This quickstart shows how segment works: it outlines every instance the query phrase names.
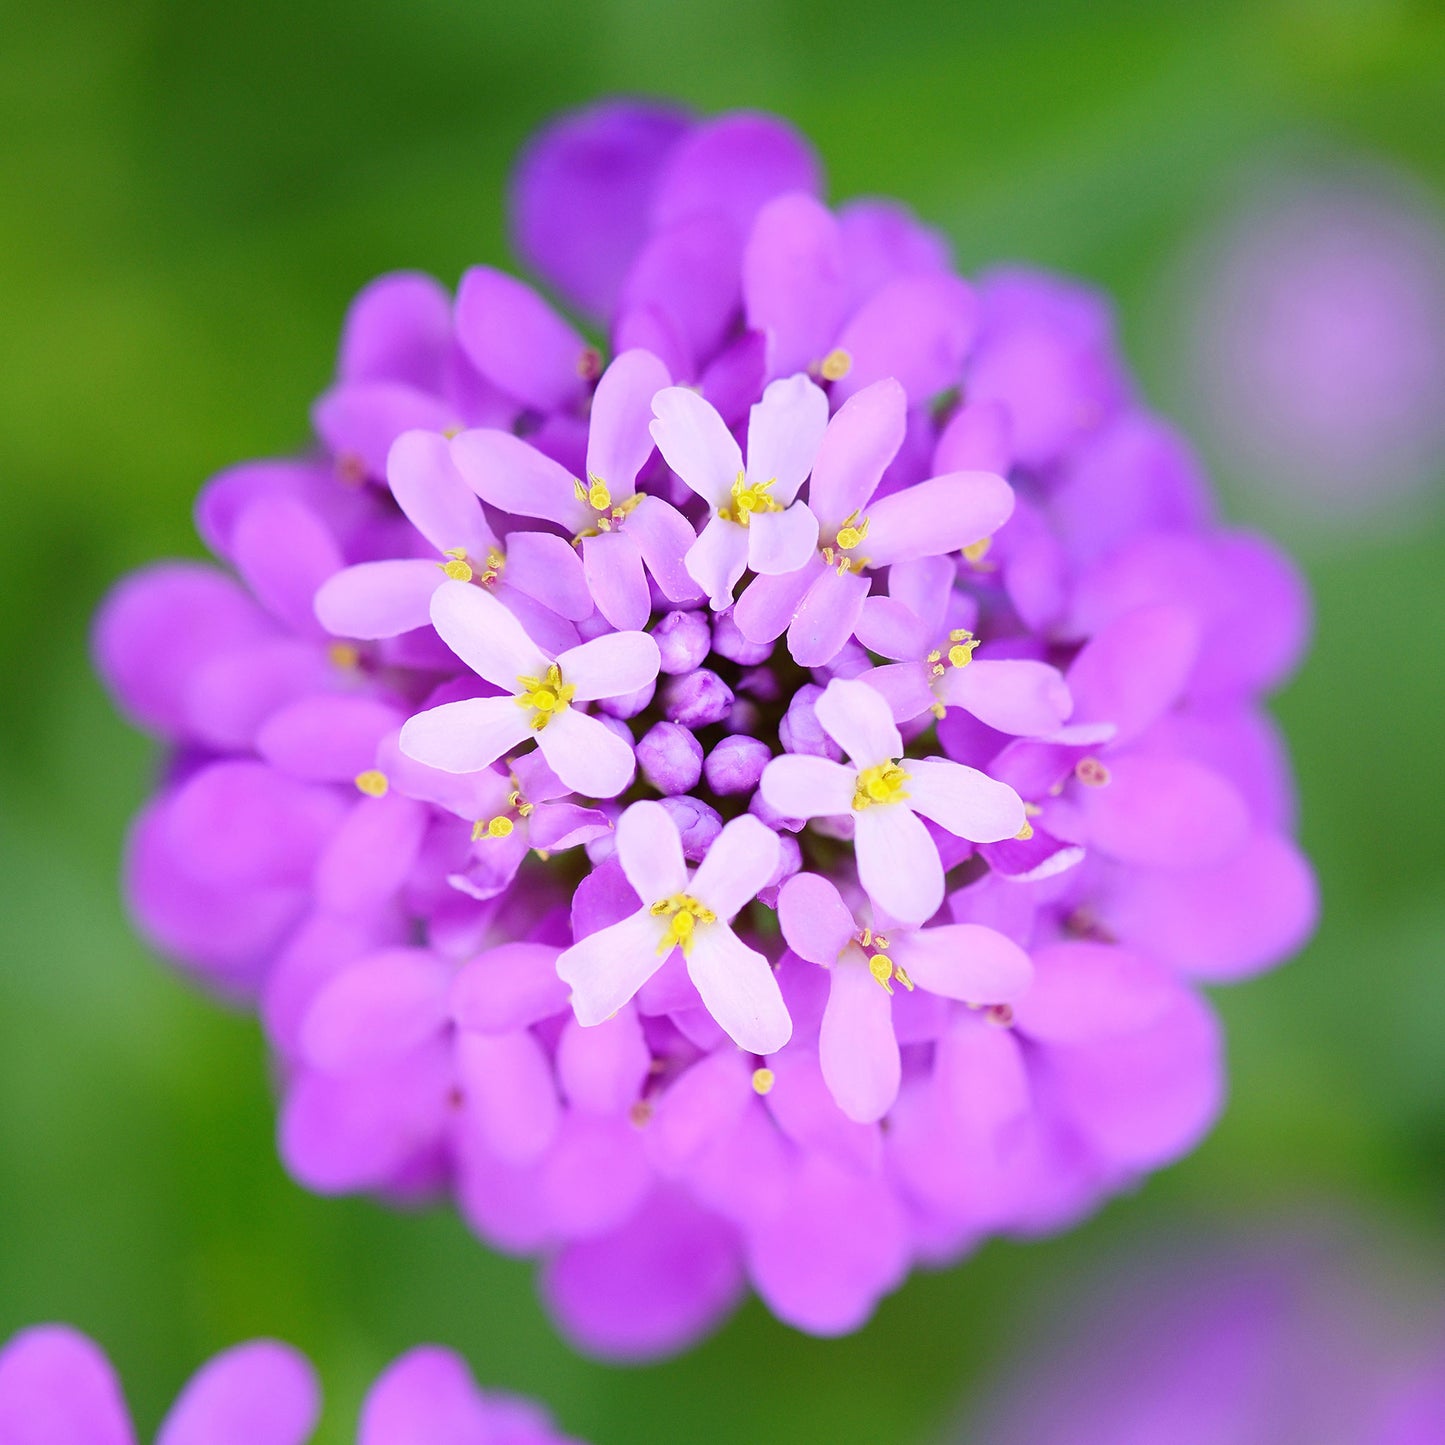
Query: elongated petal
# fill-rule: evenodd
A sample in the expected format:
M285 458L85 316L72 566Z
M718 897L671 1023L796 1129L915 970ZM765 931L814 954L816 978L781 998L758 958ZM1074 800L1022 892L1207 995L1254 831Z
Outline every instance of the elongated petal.
M102 1351L85 1336L65 1325L45 1325L22 1331L0 1348L0 1437L9 1445L133 1445L135 1440L117 1375Z
M583 542L583 564L586 581L597 610L615 627L634 632L645 626L651 611L651 596L643 566L642 554L636 542L626 531L614 531L586 537Z
M516 531L506 537L504 584L533 599L562 617L575 622L589 617L594 609L593 600L581 560L568 542L554 534L544 532Z
M394 949L378 953L348 966L317 995L303 1023L301 1045L307 1063L325 1072L344 1073L405 1051L440 1030L447 1017L452 967L423 949Z
M847 301L844 253L839 225L829 209L807 194L791 193L769 202L759 213L744 251L742 281L747 326L767 334L769 374L786 377L820 360L830 348L842 322Z
M735 587L746 569L748 550L748 529L736 523L714 516L706 525L686 554L685 563L688 573L708 597L713 610L722 610L731 604Z
M384 1370L372 1386L363 1404L356 1445L464 1445L486 1440L493 1432L489 1411L464 1362L449 1350L434 1346L424 1346L409 1351Z
M828 396L803 373L777 379L768 385L761 400L750 409L746 474L750 483L772 483L771 497L784 505L792 501L812 467L829 420Z
M894 379L881 380L850 398L834 415L818 448L807 498L827 537L832 537L849 516L867 506L885 470L902 445L906 429L907 399L903 389Z
M489 267L477 266L463 274L456 299L455 320L458 339L472 363L482 375L507 394L544 413L566 407L581 395L584 359L589 353L588 344L545 300L522 281Z
M156 1445L305 1445L319 1420L321 1400L314 1369L298 1351L277 1342L259 1339L233 1348L212 1359L188 1382L157 1434Z
M454 978L449 1005L453 1019L460 1028L474 1032L505 1033L525 1028L568 1009L567 988L557 975L556 966L560 950L553 945L515 942L502 944L476 955Z
M464 1099L466 1127L475 1130L490 1152L512 1164L531 1164L543 1155L555 1137L561 1115L550 1057L535 1034L527 1028L504 1033L462 1032L455 1041L456 1061Z
M822 572L803 600L788 630L788 649L795 662L804 667L822 667L833 661L852 635L870 588L869 578L858 573L827 569Z
M728 926L720 922L698 928L687 958L687 970L712 1017L741 1049L765 1056L782 1048L791 1036L792 1025L776 979L765 956L741 942Z
M744 471L742 455L736 441L715 409L693 390L683 387L668 387L653 398L651 434L667 464L689 488L716 509L726 504L735 481Z
M614 1016L599 1025L584 1027L574 1018L567 1022L558 1043L556 1061L558 1079L568 1103L577 1108L600 1114L620 1114L639 1099L652 1061L638 1012L630 1005L625 1005Z
M989 473L971 472L936 477L894 493L871 504L868 511L869 533L861 549L875 565L954 552L992 535L1007 520L1015 505L1012 488L1001 478Z
M517 693L519 677L545 675L551 660L529 636L516 618L501 601L481 588L460 581L445 581L432 596L430 617L438 633L457 656L485 680L511 693Z
M605 482L615 504L634 494L636 476L651 454L654 445L650 430L653 397L672 383L664 363L647 351L633 348L616 357L598 382L591 406L586 467L589 477Z
M888 703L894 721L901 724L918 717L932 708L937 700L933 691L928 663L920 661L889 664L871 669L866 675L867 684L881 694Z
M804 503L798 502L780 512L758 514L752 518L748 529L749 535L748 565L753 571L763 575L786 575L804 569L816 553L819 523Z
M660 653L654 638L640 631L622 631L597 637L560 655L557 660L564 682L576 688L575 701L582 702L634 693L655 680L660 669Z
M744 814L726 824L709 849L692 880L691 891L723 919L730 919L766 885L779 868L779 846L777 834L752 815Z
M907 560L890 566L888 577L889 596L909 609L919 618L930 641L950 623L951 608L958 600L954 590L958 566L952 558L935 556Z
M317 631L313 602L318 587L342 568L342 555L328 528L314 510L295 498L280 496L262 497L245 509L238 519L232 538L233 561L256 598L279 619L306 635Z
M856 781L856 770L826 758L800 755L789 755L771 760L764 771L759 785L764 801L783 817L804 819L823 816L846 815L851 811Z
M462 478L482 500L512 515L538 518L555 522L573 534L594 525L595 512L577 497L576 480L564 467L513 434L495 429L477 428L458 433L451 441L452 458Z
M887 703L878 692L861 680L834 678L815 702L817 716L825 730L842 748L856 768L861 770L903 756L903 743Z
M861 884L877 908L897 922L916 926L927 922L942 904L944 889L943 871L936 847L922 822L903 803L876 805L859 810L855 816L855 855Z
M734 615L739 630L749 641L760 643L773 641L788 629L809 591L822 575L824 563L816 555L808 564L791 573L776 576L762 575L755 577L739 598Z
M1023 829L1026 818L1021 801L1013 789L977 770L944 759L932 758L908 762L910 804L914 810L961 838L976 842L994 842L1013 837Z
M628 1002L665 961L658 948L666 931L667 920L653 916L646 907L617 923L593 933L563 952L557 963L558 974L572 989L572 1003L578 1022L585 1026L600 1024Z
M901 1059L893 1027L891 999L869 970L861 950L852 947L833 965L829 994L819 1033L819 1061L825 1082L842 1112L857 1123L872 1123L884 1115L896 1099L901 1077Z
M359 796L350 811L332 834L317 862L312 882L316 902L321 908L340 913L375 909L397 894L411 871L430 820L425 806L395 790L380 798Z
M636 764L633 749L599 720L570 707L552 717L547 726L535 735L549 766L571 790L596 798L614 797L629 785L634 775Z
M1011 1003L1026 993L1033 981L1033 969L1028 953L999 931L977 924L949 924L899 936L893 943L892 954L917 985L931 993L972 1004Z
M856 922L833 883L819 874L802 872L787 880L779 890L777 909L780 927L785 941L796 954L812 963L829 966L835 962L857 930Z
M696 540L696 533L684 515L669 503L657 497L646 495L625 520L624 531L638 546L648 570L665 596L672 602L692 602L702 595L698 586L688 573L685 558Z
M1042 735L1056 732L1069 718L1072 707L1070 691L1059 671L1045 663L1029 660L996 660L977 657L961 668L950 668L941 681L940 693L947 704L962 707L988 726L1003 732L1020 735Z
M329 451L348 467L358 464L368 477L384 479L387 456L394 440L405 431L418 428L440 432L461 423L454 404L411 384L389 381L340 382L318 398L311 411L312 424Z
M263 759L283 771L311 782L348 782L374 764L381 741L399 727L403 719L396 708L376 698L359 695L336 694L303 698L272 715L257 736L257 749Z
M442 554L459 549L480 566L497 540L487 523L475 493L466 484L454 466L449 439L436 432L410 431L399 436L388 454L387 481L394 497L415 528Z
M688 878L679 831L670 813L660 803L649 801L636 802L624 812L616 827L617 856L627 880L643 901L649 903L687 890Z
M402 753L416 761L448 773L476 773L487 767L532 735L527 714L511 697L461 700L424 711L408 720L401 730L399 745Z
M442 390L445 355L452 336L450 293L437 280L420 272L400 271L380 276L363 286L347 309L338 356L338 375L347 381L398 380L434 392Z
M936 636L936 629L928 629L913 610L895 597L873 594L867 598L860 613L855 632L858 640L870 651L895 660L916 662L928 652Z
M429 624L431 595L446 579L437 563L416 559L391 559L357 564L332 574L319 588L314 599L315 616L324 629L336 637L363 640L388 638Z

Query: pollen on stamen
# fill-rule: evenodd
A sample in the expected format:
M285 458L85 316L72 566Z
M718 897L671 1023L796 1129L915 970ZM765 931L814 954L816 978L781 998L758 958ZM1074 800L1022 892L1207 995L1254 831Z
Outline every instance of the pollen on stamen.
M389 781L385 773L376 769L370 769L357 774L353 782L357 789L365 795L376 798L385 796L389 788Z
M868 961L869 970L873 977L891 997L893 993L892 980L894 973L894 966L891 960L883 953L873 954Z
M360 650L355 644L342 641L334 641L327 645L327 657L333 665L343 670L354 670L360 663Z
M770 1093L776 1081L776 1076L770 1068L760 1067L753 1071L751 1078L751 1084L754 1091L760 1096L765 1096Z
M1075 775L1082 785L1093 787L1102 787L1108 785L1111 776L1106 766L1095 757L1085 757L1076 764Z
M512 834L515 826L512 820L505 815L498 815L489 820L477 820L473 827L471 836L474 843L487 838L505 838Z
M1029 841L1034 835L1034 830L1031 823L1026 820L1019 831L1015 836L1015 841Z
M962 548L962 555L968 563L977 569L983 569L984 561L992 546L992 537L986 537Z
M851 353L842 348L834 348L823 359L820 365L820 374L826 381L835 382L844 378L851 371L852 361Z

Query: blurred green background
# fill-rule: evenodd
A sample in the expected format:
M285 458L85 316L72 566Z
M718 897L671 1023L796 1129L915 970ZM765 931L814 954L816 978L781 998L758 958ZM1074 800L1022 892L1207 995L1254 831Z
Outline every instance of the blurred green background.
M953 1272L915 1278L858 1337L831 1343L796 1336L751 1304L712 1342L676 1363L619 1372L575 1358L534 1303L529 1264L489 1257L445 1210L403 1218L363 1200L323 1201L292 1187L275 1160L264 1054L252 1020L223 1012L153 960L126 927L115 885L122 828L147 789L153 751L114 716L88 671L85 628L99 596L120 572L163 554L199 555L189 509L199 482L230 461L303 445L308 401L326 382L346 300L377 271L422 266L451 283L470 262L503 262L502 181L520 142L549 113L616 90L676 96L706 109L775 109L810 133L828 165L834 195L896 193L953 236L965 270L1010 257L1056 266L1111 288L1147 395L1188 421L1170 276L1258 158L1296 142L1379 156L1445 188L1445 16L1438 5L1327 3L862 4L862 0L742 0L714 8L645 0L507 7L462 0L10 3L0 19L0 676L0 1337L39 1319L68 1319L97 1336L119 1365L144 1436L189 1371L211 1352L258 1333L289 1338L316 1359L329 1393L324 1442L348 1441L362 1387L385 1361L422 1339L461 1348L486 1382L546 1397L567 1428L602 1445L638 1440L925 1441L1049 1314L1057 1282L1084 1269L1127 1269L1143 1240L1187 1236L1197 1223L1280 1217L1329 1199L1410 1248L1438 1280L1445 1255L1445 783L1437 743L1445 699L1442 507L1430 502L1409 529L1309 542L1319 637L1305 672L1278 702L1301 776L1304 838L1324 882L1325 923L1306 955L1275 975L1221 993L1231 1041L1232 1105L1206 1146L1066 1239L1025 1246L995 1244ZM1252 507L1245 479L1221 477L1236 516Z

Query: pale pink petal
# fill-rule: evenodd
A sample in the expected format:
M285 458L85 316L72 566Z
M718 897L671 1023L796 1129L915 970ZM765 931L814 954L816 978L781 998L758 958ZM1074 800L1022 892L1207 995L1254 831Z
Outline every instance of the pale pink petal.
M856 783L856 770L826 758L801 755L788 755L770 760L763 773L759 785L763 800L781 816L800 819L848 814L851 810Z
M628 882L647 904L687 890L688 878L679 831L670 813L658 802L644 801L634 804L625 811L616 826L617 857Z
M433 626L452 651L478 675L511 693L517 693L520 676L544 676L552 660L539 648L509 609L493 595L467 582L446 580L433 595L430 608Z
M728 926L721 922L697 928L687 959L687 970L711 1015L741 1049L765 1056L782 1048L791 1036L792 1026L778 983L765 956L741 942Z
M335 573L322 584L314 598L314 613L324 629L336 637L369 640L396 636L429 623L431 596L446 578L437 563L413 559L393 559L358 564Z
M911 610L918 618L931 638L942 631L948 618L950 604L957 576L957 563L950 557L932 556L912 559L893 564L888 573L889 596Z
M639 631L622 631L597 637L559 655L557 662L565 683L576 688L575 701L582 702L634 693L655 680L660 669L660 654L656 641L649 635Z
M952 553L992 535L1011 515L1015 501L1012 489L1003 478L984 472L950 474L926 480L873 502L868 509L869 531L862 550L874 565Z
M785 941L796 954L812 963L829 966L835 962L857 930L856 922L833 883L819 874L802 872L787 880L779 890L777 909L779 924Z
M789 574L778 576L760 576L753 579L737 602L734 618L742 635L752 642L771 642L784 633L791 624L809 591L822 574L823 562L816 555L808 564Z
M387 479L391 492L411 523L441 554L460 549L479 567L497 542L474 493L463 480L453 464L449 439L437 432L409 431L397 438L388 454Z
M825 536L832 537L850 515L866 507L885 470L902 445L906 426L907 399L902 387L891 379L877 382L851 397L831 419L818 449L809 490L809 503L824 529Z
M832 662L852 634L871 586L868 577L851 571L844 572L828 569L822 572L801 603L788 630L788 649L795 662L804 667L822 667Z
M977 924L951 924L900 935L894 940L891 952L916 985L931 993L973 1004L1010 1003L1025 994L1033 981L1033 968L1028 954L1018 944L996 930Z
M867 806L855 814L855 854L860 882L876 907L898 922L917 926L923 924L940 908L944 892L943 870L936 847L923 823L902 803Z
M651 611L651 598L641 552L635 540L626 532L618 530L589 536L584 539L582 556L585 579L597 610L614 627L633 632L645 626Z
M810 472L829 421L829 406L826 394L802 373L772 381L765 390L762 399L751 408L748 432L746 476L751 483L773 483L770 495L784 505L791 502Z
M734 589L747 568L748 529L734 522L712 517L685 556L685 565L689 574L708 597L714 610L722 610L732 603Z
M743 814L725 825L696 871L689 890L723 919L730 919L768 883L778 869L780 847L776 833L751 814Z
M1015 837L1023 828L1026 818L1022 802L1013 789L977 770L944 759L934 758L907 762L909 806L958 837L976 842L994 842Z
M478 496L503 512L553 521L571 533L578 533L595 524L595 510L577 496L576 479L561 465L511 433L493 429L472 429L458 434L451 442L452 458L461 476Z
M571 621L580 621L590 616L595 607L580 558L568 542L554 534L536 531L516 531L506 537L503 583Z
M586 465L589 478L599 479L608 487L614 505L633 495L636 476L652 452L654 443L650 431L653 397L672 383L666 367L655 355L641 349L626 350L616 357L598 382L591 408Z
M552 716L547 726L534 734L548 764L563 783L576 792L596 798L614 797L629 785L635 772L635 758L632 748L599 720L569 707Z
M818 522L807 506L799 501L781 512L761 513L752 517L749 525L748 564L753 571L765 575L785 575L804 569L815 554L818 540Z
M924 657L936 639L938 628L928 628L914 610L893 595L872 594L865 600L855 628L855 634L859 642L871 652L901 662L908 661L915 662Z
M668 387L653 398L652 437L669 466L689 488L716 509L727 504L734 482L744 471L742 455L735 439L715 409L694 391L685 387Z
M557 963L558 974L572 989L572 1003L577 1019L584 1026L600 1024L627 1003L663 963L665 954L658 951L667 929L667 919L653 916L647 906L619 922L595 932L563 952Z
M861 680L834 678L825 689L815 704L818 719L825 730L844 751L856 768L863 769L900 758L904 752L903 742L886 700L877 691Z
M511 697L501 698L468 699L431 708L409 719L400 732L399 747L406 757L448 773L478 773L532 735L528 715Z
M664 595L673 602L695 601L700 595L698 587L687 571L684 558L696 540L696 533L686 517L669 503L648 494L625 519L624 530L639 547L646 565Z
M931 709L937 700L933 691L928 664L919 661L888 664L874 668L862 676L866 678L867 684L886 699L895 722L904 723L920 716Z
M963 708L991 728L1011 734L1035 736L1055 733L1070 716L1072 701L1068 686L1056 668L1034 660L995 660L976 657L961 668L950 668L941 680L940 693L945 703Z
M860 949L848 948L832 968L830 990L819 1033L819 1063L828 1088L841 1111L855 1122L869 1124L882 1117L896 1100L901 1077L901 1060L892 1022L892 1005L888 994L872 974Z

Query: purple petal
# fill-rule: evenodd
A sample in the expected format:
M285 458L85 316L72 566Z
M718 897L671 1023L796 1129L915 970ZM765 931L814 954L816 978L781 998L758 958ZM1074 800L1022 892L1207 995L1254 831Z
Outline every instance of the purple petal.
M645 908L620 921L583 938L562 954L557 963L558 974L571 987L573 1008L580 1023L589 1026L602 1023L636 995L639 988L658 970L664 960L658 950L665 931L665 923L654 917Z
M816 816L846 815L851 811L857 771L827 758L799 755L789 755L773 759L764 770L760 784L760 791L764 801L782 817L804 819Z
M992 535L1010 516L1014 503L1013 491L1001 477L981 472L953 474L932 478L873 502L868 509L869 532L863 546L871 563L879 565L954 552Z
M801 872L786 881L779 890L777 910L781 931L789 947L802 958L819 965L832 966L857 930L855 920L831 881L818 874Z
M874 594L866 599L855 629L856 638L870 651L901 662L916 662L926 654L936 634L926 627L916 612L895 596Z
M618 821L616 835L617 857L627 880L640 898L647 903L687 890L688 878L680 836L669 812L661 804L645 801L629 807Z
M860 770L902 757L903 743L885 699L863 681L834 678L816 702L816 714L824 729L843 750L855 768Z
M832 661L851 637L871 585L867 577L855 572L840 573L832 569L822 572L801 603L788 629L788 649L795 662L804 667L823 667Z
M653 1182L638 1129L627 1117L609 1117L572 1110L563 1115L558 1135L539 1164L539 1185L542 1205L558 1234L568 1238L604 1233L622 1224L640 1204Z
M727 505L734 482L744 471L742 455L735 439L713 407L688 387L669 387L653 397L651 434L665 461L684 483L714 509Z
M829 420L828 396L803 374L787 376L769 383L761 400L751 408L748 432L747 475L751 481L773 481L773 500L786 504L792 501L810 471Z
M588 581L576 551L567 541L553 534L539 531L516 531L507 535L503 584L540 603L562 617L577 622L589 617L594 609Z
M210 658L190 678L185 697L186 733L218 749L245 750L252 746L258 730L275 711L291 702L336 685L340 671L316 645L299 640L280 639L249 645Z
M406 756L440 771L462 774L475 773L487 768L508 751L534 735L525 712L512 697L493 697L448 703L412 716L402 728L399 747Z
M1106 944L1079 941L1050 945L1033 951L1034 983L1027 993L1014 1003L1015 1022L1028 1037L1052 1044L1076 1043L1145 1031L1167 1014L1183 991L1178 983L1152 959L1128 949Z
M765 886L777 870L779 859L778 836L754 817L745 814L728 822L714 841L692 879L691 890L723 919L730 919Z
M461 476L478 496L503 512L553 521L571 533L579 533L595 525L595 511L577 497L574 477L567 469L519 437L497 429L476 428L461 433L452 439L452 457Z
M931 710L937 701L932 687L928 664L922 662L888 664L874 668L865 674L867 684L879 693L888 703L893 720L900 724L908 722Z
M1042 735L1055 733L1070 717L1073 704L1069 688L1059 671L1045 663L1028 660L999 660L975 658L961 668L950 668L942 680L941 695L948 705L962 707L991 728L1015 735Z
M553 716L547 727L535 735L548 764L561 780L573 791L595 798L613 798L630 784L635 774L636 762L632 746L600 720L570 707ZM642 634L614 634L619 637L646 636Z
M558 1082L568 1103L575 1108L603 1114L621 1114L639 1099L648 1076L652 1058L636 1009L628 1005L599 1025L585 1028L574 1019L568 1021L558 1042L556 1061Z
M759 575L790 575L806 569L816 553L818 538L818 522L805 504L798 502L782 511L760 514L752 518L749 525L748 566Z
M649 429L652 418L652 397L671 384L671 377L658 358L645 351L629 350L616 357L598 382L591 407L587 462L587 475L602 480L610 489L614 504L633 494L635 478L653 452L653 444Z
M961 471L984 471L1006 476L1012 468L1013 456L1010 421L1007 408L1001 402L982 402L964 406L957 411L939 436L933 459L934 474Z
M445 360L451 340L451 298L445 287L424 273L401 271L380 276L361 288L348 309L339 350L338 375L347 382L390 381L403 382L425 392L443 392Z
M441 555L460 550L480 570L497 541L474 494L453 464L449 439L435 432L403 432L393 445L388 456L387 479L391 492L411 523Z
M1012 1002L1028 991L1034 977L1029 955L1003 933L977 924L952 924L901 935L894 940L893 951L899 963L917 985L928 992L975 1005Z
M897 275L948 271L951 266L950 245L941 234L920 224L912 212L902 204L888 199L862 198L844 204L838 212L853 300L859 303Z
M310 508L293 499L277 497L257 500L239 517L233 539L234 557L238 570L258 600L283 622L304 635L318 631L312 602L320 585L342 567L341 554L329 532Z
M831 966L831 985L819 1036L819 1058L823 1076L841 1111L850 1119L865 1124L879 1120L891 1107L897 1097L901 1076L900 1054L893 1028L891 998L874 977L861 951L850 949Z
M455 319L458 338L469 359L481 375L512 397L544 413L568 407L581 396L591 351L586 341L545 300L523 282L489 267L477 266L464 273L457 294Z
M808 501L829 540L849 517L866 507L888 466L901 448L906 430L907 396L899 383L891 378L879 381L848 399L829 422L814 462Z
M215 1357L192 1377L167 1415L156 1438L156 1445L305 1445L319 1420L321 1403L319 1387L312 1367L294 1348L273 1341L257 1340L231 1349Z
M446 578L437 563L412 559L393 559L357 564L335 573L322 584L314 598L314 615L326 631L336 637L364 640L387 639L429 624L431 596Z
M482 1033L506 1033L526 1027L566 1011L568 1004L568 989L556 972L560 949L550 945L518 942L502 944L482 952L469 961L456 976L451 995L451 1013L459 1028Z
M505 605L489 593L462 581L444 582L431 599L431 616L438 633L457 656L487 681L510 692L516 691L521 676L544 676L552 659L544 654Z
M339 694L300 699L272 715L257 735L257 749L263 759L282 771L311 782L347 782L373 766L381 740L396 730L403 720L397 709L375 698Z
M690 522L674 507L656 496L646 496L626 519L625 532L638 545L647 567L663 593L670 601L684 603L696 601L702 595L686 569L685 557L697 538Z
M842 234L833 214L808 194L778 196L759 211L743 255L742 285L748 326L768 335L769 375L788 376L820 361L838 333L848 302Z
M991 842L1013 837L1021 831L1026 820L1021 800L1012 788L975 769L942 759L934 758L908 762L910 807L958 837L977 842Z
M583 542L583 564L587 585L599 612L616 628L634 632L646 625L651 612L651 600L641 552L629 529L586 537Z
M81 1333L63 1325L44 1325L19 1332L0 1351L0 1439L7 1445L133 1445L134 1439L118 1378L102 1351Z
M562 1117L548 1053L529 1029L500 1033L463 1032L456 1038L456 1060L464 1099L465 1127L474 1130L493 1154L511 1164L530 1164L541 1158L555 1139Z
M685 563L688 573L708 597L713 610L720 611L732 604L734 588L747 568L748 546L748 529L715 515L706 525L686 554Z
M667 157L692 124L684 111L653 101L608 101L561 117L535 135L519 158L510 193L511 228L516 251L548 282L583 309L600 318L611 314L629 267L648 234L648 206Z
M346 1073L407 1051L439 1032L447 1018L452 971L448 965L422 949L394 949L354 962L318 994L304 1021L300 1045L308 1065L328 1073Z
M363 1401L356 1445L478 1445L492 1437L487 1411L466 1364L455 1353L437 1346L422 1346L401 1356L378 1377Z
M379 798L361 797L333 833L317 864L312 884L319 907L339 912L375 911L398 893L412 871L430 819L424 805L395 792Z
M455 407L430 393L397 381L341 382L320 397L312 408L312 425L328 449L344 466L359 465L367 477L383 480L390 448L399 435L414 428L441 433L462 423Z
M733 616L737 629L750 643L770 643L783 634L794 619L808 592L820 576L824 565L819 557L808 565L786 575L755 577L738 600Z

